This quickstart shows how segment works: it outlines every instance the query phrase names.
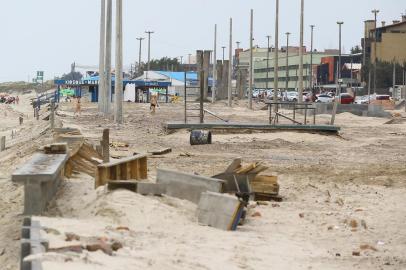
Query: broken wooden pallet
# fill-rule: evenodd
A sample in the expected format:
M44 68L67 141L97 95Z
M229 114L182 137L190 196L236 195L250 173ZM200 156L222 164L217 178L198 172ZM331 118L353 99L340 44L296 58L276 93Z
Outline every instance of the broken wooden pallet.
M136 155L125 158L117 160L112 161L108 163L104 163L97 166L95 186L96 188L106 184L110 181L119 180L138 180L147 179L147 155Z

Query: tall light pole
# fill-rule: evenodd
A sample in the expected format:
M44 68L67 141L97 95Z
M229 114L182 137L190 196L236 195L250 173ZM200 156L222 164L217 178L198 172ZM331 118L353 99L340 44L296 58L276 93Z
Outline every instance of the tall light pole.
M315 25L310 25L311 29L311 49L310 66L310 87L313 95L314 95L313 88L313 37L314 29Z
M151 38L151 34L155 33L152 31L145 31L146 34L148 34L148 61L147 65L146 78L148 81L148 73L150 69L150 52Z
M337 74L338 88L337 95L338 93L338 98L341 104L341 57L342 51L341 38L341 34L342 24L343 26L344 22L340 22L340 21L336 23L339 25L339 52L338 69Z
M141 70L142 53L142 41L146 38L138 37L140 38L136 38L139 42L139 53L138 68L138 72L142 71Z
M115 72L115 115L114 119L117 124L122 124L123 122L123 63L123 42L122 19L122 0L116 0L116 53L115 58L116 56L115 67L116 65Z
M269 35L265 37L267 37L267 60L266 77L266 90L270 89L269 88L268 86L269 80L269 59L270 55L269 57L270 51L270 42L271 36Z
M279 0L276 0L276 8L275 27L275 43L274 62L274 99L273 97L274 102L277 102L278 98L278 82L279 78L278 74L279 64L278 51L279 53L279 19ZM275 112L279 111L278 110L278 106L274 106Z
M298 101L299 103L303 102L303 53L304 33L304 0L301 0L301 4L300 23L300 36L299 55L299 82Z
M231 17L230 20L230 24L229 43L229 64L228 83L228 106L231 107L232 105L232 83L233 65L233 56L232 52L233 48L233 22Z
M377 54L377 39L378 41L377 32L377 15L379 12L379 10L375 9L371 12L374 13L375 29L374 46L374 83L373 87L374 91L374 94L376 94L377 74L376 69L377 71L377 59L378 61Z
M249 105L249 109L252 109L252 104L253 84L253 79L254 73L253 75L254 70L253 65L253 28L254 16L253 9L251 9L250 14L250 42L249 40L250 48L249 68L249 88L248 95Z
M98 106L99 112L103 112L103 111L105 107L104 103L105 101L105 90L106 92L105 83L105 59L106 27L106 2L105 0L101 0L101 6L100 29L100 35L99 68L99 77L98 100Z
M240 41L236 41L237 49L237 50L241 48L240 47L241 42Z
M111 112L111 103L112 89L111 66L112 43L112 0L107 0L107 8L106 31L106 42L105 63L105 67L106 81L105 85L106 89L105 94L104 111L105 115L109 115Z
M223 46L222 47L222 59L223 63L225 59L225 48L227 47Z
M286 92L288 90L289 78L289 35L291 34L290 32L286 32L286 63L286 69L285 88Z
M212 103L216 102L215 101L217 88L217 24L215 24L214 29L214 40L213 59L213 77L212 94ZM190 63L190 55L189 57L189 65Z

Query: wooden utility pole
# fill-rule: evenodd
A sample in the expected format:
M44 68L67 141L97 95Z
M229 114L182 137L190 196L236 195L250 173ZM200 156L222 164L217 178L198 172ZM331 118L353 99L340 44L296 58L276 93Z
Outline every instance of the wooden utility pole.
M105 92L105 97L104 106L105 104L104 112L106 116L110 115L111 111L111 95L112 89L111 66L112 43L112 0L107 0L107 9L106 32L106 41L105 64L105 77L106 81L105 84L106 89Z
M285 87L285 91L289 90L288 89L289 77L289 35L291 34L290 32L286 32L287 41L286 46L286 70Z
M374 94L376 94L377 78L377 59L378 61L377 52L377 32L378 34L377 27L377 15L379 12L379 10L375 9L371 12L374 13L374 22L375 28L374 45L374 85L373 83Z
M105 104L105 90L106 92L105 83L105 55L106 33L106 0L101 0L101 7L100 30L100 37L99 60L99 74L98 97L98 106L99 112L104 112Z
M212 94L212 103L214 103L216 98L217 84L217 24L215 24L214 29L214 40L213 59L213 77ZM190 55L189 57L189 66L190 64Z
M337 75L338 89L337 93L338 97L338 102L341 103L341 85L342 81L341 76L342 63L341 62L342 48L341 35L342 31L341 31L343 23L345 22L337 22L338 26L339 24L339 52L338 67L337 71L338 77Z
M230 18L230 27L229 46L229 65L228 84L228 106L231 107L232 105L232 83L233 65L233 56L232 52L233 48L233 44L232 31L233 31L232 24L232 18Z
M140 37L136 39L139 41L139 53L138 66L138 70L139 74L141 72L141 68L142 54L142 42L145 38Z
M248 95L249 105L249 109L252 109L252 103L253 85L253 79L254 73L253 75L254 70L253 65L253 15L253 9L251 9L250 24L250 50L249 69L249 90Z
M304 33L304 0L301 0L301 5L300 24L300 36L299 55L299 85L298 98L298 102L301 103L303 102L303 53Z
M279 4L279 0L276 0L276 8L275 27L275 35L274 64L274 96L273 101L276 102L278 101L278 89L279 91L278 82L279 78L278 74L279 64L279 54L278 56L279 50ZM275 113L276 112L278 111L278 106L274 106Z
M115 59L116 57L115 66L116 66L115 71L115 115L114 119L117 124L123 124L123 52L122 54L123 47L122 17L122 0L116 0L116 48Z

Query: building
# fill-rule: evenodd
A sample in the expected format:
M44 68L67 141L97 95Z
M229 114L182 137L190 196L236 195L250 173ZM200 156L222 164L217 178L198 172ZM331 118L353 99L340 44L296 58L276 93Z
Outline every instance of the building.
M357 54L353 54L349 55L345 54L341 56L341 83L344 87L349 86L360 86L361 82L362 53ZM321 58L321 62L317 67L317 73L316 85L322 87L326 88L330 87L332 88L336 88L337 79L339 62L339 56L325 56Z
M391 63L395 62L402 65L406 62L406 15L403 15L401 21L394 20L389 26L384 22L382 22L380 27L375 28L375 20L369 20L365 21L364 38L362 39L362 43L364 50L366 63L375 63L375 54L378 61ZM375 41L376 43L376 54L375 51Z
M300 63L299 50L297 47L292 47L292 51L290 50L287 58L286 48L283 48L279 54L278 67L278 75L279 89L286 89L286 82L288 82L288 90L297 90L299 87L299 61ZM266 88L268 81L268 88L273 88L274 80L274 56L272 52L270 56L269 62L265 59L254 63L254 78L255 88ZM317 85L317 68L321 63L321 58L328 56L334 56L323 52L314 51L312 55L308 52L304 52L303 57L303 84L304 88L310 88L310 82L312 77L313 86Z

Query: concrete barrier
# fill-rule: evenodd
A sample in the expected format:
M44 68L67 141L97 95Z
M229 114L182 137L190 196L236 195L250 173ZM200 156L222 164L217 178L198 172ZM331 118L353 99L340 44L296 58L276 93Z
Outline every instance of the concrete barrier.
M202 192L210 191L215 192L222 192L225 181L221 180L197 175L182 173L175 171L163 169L157 169L157 176L156 180L158 184L165 184L165 194L174 197L187 200L197 204L199 202Z
M50 200L52 200L63 177L64 166L68 158L68 154L54 154L48 155L41 153L36 153L30 160L12 174L12 181L18 183L24 184L24 215L41 215L45 209Z
M337 108L337 113L349 112L355 115L361 116L376 117L391 117L390 113L385 111L382 106L378 105L370 104L339 104ZM333 107L333 103L315 103L316 110L316 114L331 114L332 112Z
M48 249L49 245L48 240L42 239L40 233L41 227L39 221L33 221L30 216L24 219L21 234L21 243L20 266L20 270L42 270L42 264L39 259L29 260L25 259L29 256L44 253Z

